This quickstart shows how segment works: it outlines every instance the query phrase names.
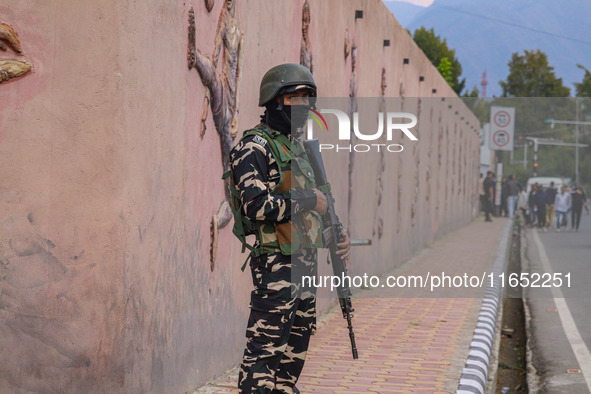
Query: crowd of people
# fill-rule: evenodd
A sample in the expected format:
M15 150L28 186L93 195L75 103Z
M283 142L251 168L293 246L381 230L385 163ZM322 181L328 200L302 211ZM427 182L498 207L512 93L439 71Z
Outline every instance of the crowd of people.
M589 213L586 194L580 185L576 182L572 185L562 185L559 190L552 181L547 188L537 183L533 184L529 194L520 182L516 180L514 175L510 175L501 179L500 196L500 216L512 217L519 213L524 219L527 226L531 228L537 227L541 231L552 229L559 232L563 229L568 229L568 217L570 211L570 230L578 232L583 208ZM497 178L491 170L484 179L482 173L479 186L481 208L485 213L485 221L492 221L491 216L495 216L494 211Z

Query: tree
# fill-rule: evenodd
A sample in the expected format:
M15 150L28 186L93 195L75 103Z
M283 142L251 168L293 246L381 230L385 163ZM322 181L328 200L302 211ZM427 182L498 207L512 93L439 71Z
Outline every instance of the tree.
M508 64L509 68L509 74L506 81L499 81L503 91L502 96L505 97L567 97L570 93L570 89L562 85L562 78L557 78L554 72L554 68L548 64L547 54L539 50L533 51L525 50L523 56L517 52L512 54L511 60Z
M444 76L449 84L458 95L463 91L465 84L465 79L459 80L462 73L462 66L456 58L454 49L449 49L446 40L435 34L433 27L428 30L423 26L414 31L413 39L417 45L424 53L434 66L441 72L440 68L443 58L446 58L449 63L449 71L450 75L449 79Z
M466 97L477 98L480 96L480 92L476 85L474 85L471 91L466 90L463 95L463 97Z
M575 83L576 91L576 97L591 97L591 72L585 67L580 64L577 64L577 68L578 67L585 71L582 83Z
M449 85L450 85L453 89L454 85L452 74L452 67L451 63L447 57L442 57L437 69Z

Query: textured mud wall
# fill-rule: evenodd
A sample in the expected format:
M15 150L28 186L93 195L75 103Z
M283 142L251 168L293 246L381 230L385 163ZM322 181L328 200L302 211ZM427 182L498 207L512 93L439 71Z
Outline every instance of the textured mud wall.
M217 0L209 13L203 1L128 0L110 4L79 2L16 1L0 7L0 21L16 30L24 54L0 51L0 59L24 59L33 66L28 74L0 83L0 315L0 392L182 392L198 386L240 360L251 285L250 273L238 270L244 259L229 226L219 230L217 256L213 270L210 257L211 219L224 199L220 140L209 108L203 138L200 133L206 88L195 69L187 69L188 21L190 7L195 8L196 48L212 58L219 16L227 3ZM418 113L421 121L431 124L415 144L404 143L405 153L382 159L377 154L356 160L350 183L355 187L350 200L353 237L374 238L375 248L356 249L353 260L369 259L381 262L372 268L377 273L391 269L444 233L472 219L475 211L479 140L472 128L477 122L461 104L444 114L411 97L453 97L453 93L379 0L310 0L309 44L316 78L322 96L347 97L353 89L358 96L408 97L404 111ZM299 62L302 45L302 1L251 0L236 5L237 24L243 35L238 130L243 130L258 122L258 84L266 69L283 62ZM347 217L348 191L344 185L336 189L340 215ZM348 167L348 155L330 160L329 171ZM378 217L383 220L381 239L375 233ZM369 206L377 213L371 217L361 214ZM380 183L383 189L380 205L376 196ZM363 19L355 19L355 10L364 10ZM345 59L345 41L348 36L350 53ZM222 71L223 53L216 69Z

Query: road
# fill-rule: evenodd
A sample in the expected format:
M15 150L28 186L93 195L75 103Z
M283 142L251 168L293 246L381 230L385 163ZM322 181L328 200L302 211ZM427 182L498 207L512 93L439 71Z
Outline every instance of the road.
M525 235L525 247L522 265L523 272L529 273L529 278L538 277L542 279L536 284L559 285L559 281L554 278L561 277L563 283L561 287L537 288L529 287L524 289L524 293L531 318L530 325L530 345L533 362L533 366L537 369L541 391L547 393L591 393L591 295L591 216L584 211L579 232L549 230L545 232L527 229Z

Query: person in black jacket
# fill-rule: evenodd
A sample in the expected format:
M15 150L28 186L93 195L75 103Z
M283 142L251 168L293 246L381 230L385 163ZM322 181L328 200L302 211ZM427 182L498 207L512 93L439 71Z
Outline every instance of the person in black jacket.
M546 231L545 227L546 225L546 208L547 194L541 185L536 192L533 198L535 209L537 212L538 226L540 230Z
M547 227L551 228L553 226L555 214L555 199L558 189L554 186L554 182L551 182L549 187L546 190L547 195L546 208L546 219Z
M578 231L579 226L583 207L587 205L586 199L586 195L580 187L578 183L575 183L575 186L573 190L571 195L572 199L571 224L573 230Z
M538 184L537 183L532 185L532 189L530 191L528 195L528 199L529 217L530 218L529 223L531 227L535 226L536 222L537 214L536 215L537 209L534 200L538 188Z

